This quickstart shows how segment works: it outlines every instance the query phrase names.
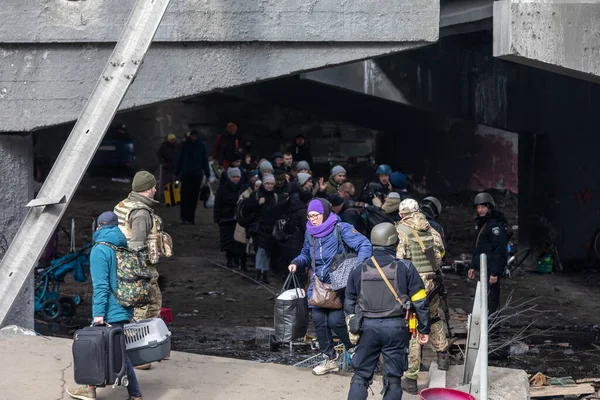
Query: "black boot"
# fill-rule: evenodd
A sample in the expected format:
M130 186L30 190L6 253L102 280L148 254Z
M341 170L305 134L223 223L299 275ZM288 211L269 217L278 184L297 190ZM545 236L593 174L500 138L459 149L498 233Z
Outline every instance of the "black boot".
M234 256L233 258L233 262L234 268L239 268L240 266L240 261L239 256Z
M266 284L270 284L270 282L268 278L268 274L265 270L265 272L262 272L262 282Z
M245 272L249 271L247 269L246 260L247 262L247 260L245 256L242 256L240 259L240 269Z
M262 271L258 270L256 270L255 275L255 280L260 282L262 279Z
M227 265L226 263L227 268L234 268L233 259L232 255L228 252L226 258L227 256Z

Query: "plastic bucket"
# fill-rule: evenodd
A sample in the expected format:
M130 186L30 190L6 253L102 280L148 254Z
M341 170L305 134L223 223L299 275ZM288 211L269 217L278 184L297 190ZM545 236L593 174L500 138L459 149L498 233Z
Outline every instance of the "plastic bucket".
M476 398L469 394L458 390L446 388L428 388L422 390L419 394L419 399L422 400L476 400Z

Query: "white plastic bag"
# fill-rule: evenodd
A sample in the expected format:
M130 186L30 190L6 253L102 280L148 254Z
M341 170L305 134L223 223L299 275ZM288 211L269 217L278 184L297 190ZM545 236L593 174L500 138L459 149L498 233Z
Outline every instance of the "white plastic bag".
M213 208L214 206L215 200L215 196L211 186L208 184L206 185L208 186L210 191L210 195L208 199L204 203L204 207L208 209Z

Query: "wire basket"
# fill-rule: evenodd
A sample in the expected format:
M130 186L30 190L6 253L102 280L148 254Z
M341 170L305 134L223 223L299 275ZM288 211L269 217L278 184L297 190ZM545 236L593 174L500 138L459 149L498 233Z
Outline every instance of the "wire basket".
M335 350L338 357L338 365L341 371L349 371L351 364L351 359L350 355L346 350L344 344L340 344L335 346ZM305 368L314 368L325 360L325 356L322 354L317 354L297 363L293 365L294 367Z
M293 365L294 367L305 368L311 368L311 369L315 367L324 361L324 355L322 354L317 354L297 363Z
M260 347L270 347L271 343L271 339L274 334L275 330L274 328L262 327L257 327L256 330L256 345Z

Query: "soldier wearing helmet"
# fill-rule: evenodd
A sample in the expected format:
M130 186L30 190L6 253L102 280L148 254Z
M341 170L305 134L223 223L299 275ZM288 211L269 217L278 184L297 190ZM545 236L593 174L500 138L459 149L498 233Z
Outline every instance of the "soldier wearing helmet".
M402 396L401 377L407 368L406 353L410 337L405 318L407 303L410 299L417 314L419 344L427 344L429 331L429 309L423 283L412 263L407 260L396 260L395 255L398 237L395 227L390 223L380 223L372 229L370 239L373 246L373 256L360 264L350 273L345 293L344 308L351 333L355 333L359 321L362 316L362 328L359 345L352 359L354 372L348 396L348 400L366 400L368 394L367 389L371 381L378 362L378 355L383 354L383 400L400 400ZM388 282L395 293L389 288Z
M421 205L421 211L425 216L431 227L439 233L441 237L443 242L444 248L447 248L447 243L445 239L445 235L444 230L442 226L437 220L442 210L442 204L437 198L432 196L427 196L429 197L424 198Z
M500 299L500 278L503 274L508 260L507 246L508 242L507 231L507 220L501 212L495 209L496 205L492 196L488 193L482 192L475 197L474 202L477 212L474 240L474 248L472 260L468 275L470 279L475 279L475 274L480 268L480 258L481 254L486 254L489 279L488 304L488 311L490 314L496 311L499 305Z
M432 293L429 298L431 326L430 341L432 347L437 353L438 369L446 371L449 367L448 342L440 315L441 299L439 293L436 293L436 272L441 266L442 258L445 250L440 235L429 224L425 216L421 213L417 202L412 199L405 199L400 203L399 212L401 220L396 226L399 238L396 257L400 259L405 259L412 262L424 283L426 293ZM421 346L414 338L410 343L408 361L408 368L403 380L402 386L407 393L417 394L417 376L420 368L421 352Z

